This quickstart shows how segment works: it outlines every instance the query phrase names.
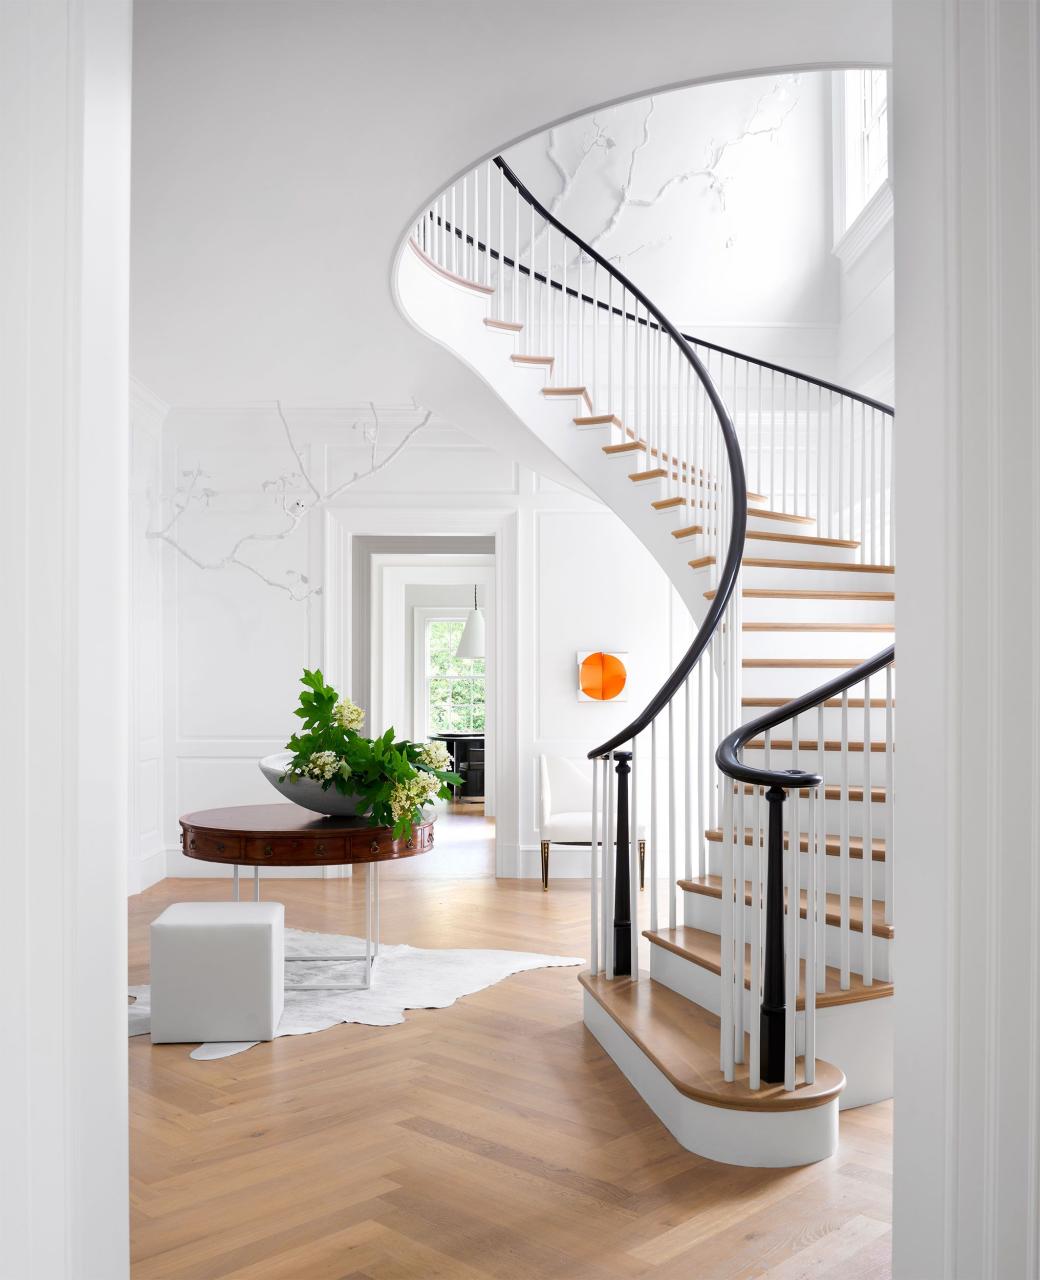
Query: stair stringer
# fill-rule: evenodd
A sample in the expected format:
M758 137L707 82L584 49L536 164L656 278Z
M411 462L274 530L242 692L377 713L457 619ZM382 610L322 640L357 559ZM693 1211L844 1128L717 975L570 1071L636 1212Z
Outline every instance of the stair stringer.
M541 394L549 379L539 366L517 366L508 359L515 346L515 335L486 327L482 322L490 312L490 296L449 279L430 267L410 244L402 253L396 280L397 301L409 322L480 378L498 401L499 411L491 421L485 396L477 410L470 384L456 376L427 374L414 391L418 399L446 416L473 437L490 443L513 456L530 453L531 436L566 469L573 489L588 491L617 514L666 572L697 625L704 619L708 604L703 593L710 584L708 572L691 570L689 562L695 555L695 544L671 537L673 523L650 505L663 492L655 480L635 484L627 478L631 467L623 458L604 455L601 446L619 438L610 426L577 428L572 419L592 412L581 398L550 398ZM596 406L594 411L606 414L610 406Z

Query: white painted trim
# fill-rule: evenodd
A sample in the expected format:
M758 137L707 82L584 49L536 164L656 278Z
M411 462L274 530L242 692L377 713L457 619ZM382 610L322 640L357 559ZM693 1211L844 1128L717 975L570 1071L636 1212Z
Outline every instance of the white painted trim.
M586 1026L658 1118L684 1148L712 1160L745 1167L772 1168L798 1167L828 1158L836 1152L838 1141L838 1097L818 1107L786 1112L754 1112L711 1106L689 1098L678 1090L591 995L583 989L583 1019Z
M517 620L518 598L518 525L522 512L513 504L497 508L415 507L357 506L327 509L325 516L324 615L324 649L327 674L334 684L338 676L351 672L350 631L352 540L355 536L396 534L421 535L478 535L495 537L493 590L495 602L494 673L489 682L489 703L493 700L495 720L492 730L499 749L495 751L490 780L496 819L496 875L515 878L519 867L520 796L517 754L518 718L521 711L517 672L521 669Z
M891 184L887 179L870 199L853 222L834 244L833 252L847 271L892 221L894 213L894 202Z

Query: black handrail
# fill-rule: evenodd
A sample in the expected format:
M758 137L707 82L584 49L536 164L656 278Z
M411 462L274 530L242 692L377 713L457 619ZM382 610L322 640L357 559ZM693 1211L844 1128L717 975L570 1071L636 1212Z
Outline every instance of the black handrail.
M821 388L879 411L888 416L894 416L894 407L868 396L848 389L823 379L713 343L704 339L684 334L688 341L717 352Z
M738 781L764 787L799 788L816 787L823 781L819 775L799 770L770 770L752 767L744 763L738 754L750 740L805 712L817 707L830 698L841 693L888 666L894 661L895 649L894 644L871 658L820 686L740 727L725 738L716 751L716 763L723 774Z
M689 361L707 393L720 424L731 474L733 511L728 548L713 600L704 620L687 652L642 712L619 733L588 753L590 759L601 758L644 731L674 696L709 644L735 588L743 554L747 520L747 491L740 446L730 415L704 364L677 328L671 324L646 295L605 258L555 218L522 183L500 155L493 161L519 195L550 225L556 228L584 254L602 267L638 301L672 339Z
M591 296L511 259L501 250L496 250L461 228L431 213L431 220L450 234L483 253L539 283L545 284L579 301L631 322L658 329L660 325L617 306ZM823 389L879 411L888 416L894 416L894 406L824 379L714 343L708 340L683 332L680 336L690 343ZM600 262L605 261L550 215L550 220L572 240ZM611 273L622 282L626 278L611 266ZM503 173L512 173L502 161ZM629 283L630 291L637 292ZM535 204L540 211L543 206Z

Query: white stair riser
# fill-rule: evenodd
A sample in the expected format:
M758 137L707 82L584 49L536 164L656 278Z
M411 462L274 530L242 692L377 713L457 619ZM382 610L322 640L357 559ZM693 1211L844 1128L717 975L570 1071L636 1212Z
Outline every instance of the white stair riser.
M743 657L791 657L820 658L834 655L843 657L850 656L865 660L893 642L894 634L890 632L863 631L755 630L743 629Z
M850 671L862 660L860 655L849 653L834 656L854 660L851 666L743 666L742 671L742 696L795 698Z
M826 856L825 870L826 892L839 892L841 876L840 856ZM877 900L883 899L885 888L885 865L883 861L871 859L872 895ZM709 875L722 875L721 843L707 842L709 849L707 863ZM850 858L851 891L858 895L862 893L862 859ZM799 874L803 885L809 873L810 861L808 853L801 853ZM746 857L750 858L752 847L745 844Z
M840 740L842 723L841 706L830 707L826 705L823 709L824 740ZM869 709L871 741L884 742L886 734L886 708L874 706ZM850 740L863 740L864 707L848 706L848 736ZM799 718L800 740L817 740L818 709L814 707ZM741 705L741 722L747 723L779 708ZM879 693L883 695L885 688L884 674L871 679L871 691L872 701ZM790 736L787 721L781 730L773 730L774 736ZM850 696L862 700L862 684L851 690ZM896 728L893 708L893 735ZM791 691L785 701L796 696Z
M744 621L774 621L778 619L790 622L839 622L894 623L894 601L828 599L781 597L750 597L745 593L742 598L742 615ZM800 589L810 590L811 586L807 584Z
M844 570L837 564L832 568L817 570L781 567L744 565L742 580L744 588L862 592L888 592L894 589L894 574ZM777 557L761 557L745 548L745 559L757 560Z
M833 562L837 564L857 563L861 558L859 549L815 543L805 543L767 539L748 538L745 543L744 555L748 558L778 560L797 560L815 562Z
M778 519L764 514L758 515L754 507L749 507L748 514L747 530L770 533L789 533L805 536L815 536L817 531L815 521L805 523Z
M683 1147L714 1161L748 1167L771 1168L795 1167L826 1159L837 1151L839 1098L822 1106L778 1112L745 1111L703 1104L681 1094L588 992L584 993L583 1022L655 1114Z
M837 836L841 830L841 802L837 800L827 800L823 802L823 814L817 818L818 829ZM766 827L768 822L768 806L764 798L756 802L756 797L744 794L743 823L745 828L753 827L757 819ZM855 801L848 804L849 835L862 836L865 823L864 807L861 802ZM871 807L871 829L873 837L883 837L885 833L885 810L882 804L874 802ZM806 826L807 800L802 798L799 811L803 832ZM875 780L875 785L883 785L883 778ZM736 807L734 821L739 820ZM739 802L739 796L735 796L735 804Z
M799 753L798 767L822 776L825 783L840 785L842 774L842 757L840 751L824 751L821 765L819 752L802 749ZM864 779L864 751L850 751L847 756L848 781L852 785L859 785ZM872 786L884 786L886 769L885 753L872 750L870 754L870 780ZM770 752L770 768L775 770L795 767L792 762L792 752L779 750L773 746ZM745 747L743 754L744 763L752 767L765 768L765 751ZM803 812L808 801L802 801L801 805Z
M816 1015L816 1057L834 1064L845 1073L847 1082L840 1100L841 1108L856 1107L891 1098L892 1089L894 996L819 1009ZM664 948L651 945L651 978L718 1015L721 990L719 977ZM799 1054L804 1053L804 1013L798 1013L796 1020L797 1034L796 1047ZM749 1025L751 1014L751 993L745 989L744 1004L745 1026Z
M721 900L707 895L688 892L684 894L684 924L700 929L719 935L721 930ZM873 977L885 981L890 980L893 943L889 939L872 937ZM826 931L827 964L839 967L841 962L841 938L839 926L828 925ZM862 974L863 938L861 933L850 932L850 964L852 973ZM752 908L745 907L745 940L750 942L752 922ZM805 930L800 927L801 955L805 955ZM861 887L854 874L852 884L853 894Z

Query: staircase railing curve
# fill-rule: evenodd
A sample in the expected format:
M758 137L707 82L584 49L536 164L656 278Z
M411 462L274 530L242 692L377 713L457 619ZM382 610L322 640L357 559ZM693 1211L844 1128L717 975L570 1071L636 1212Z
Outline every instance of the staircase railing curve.
M608 978L637 974L643 836L649 835L649 932L659 940L659 857L667 858L667 928L676 929L680 860L685 883L711 881L706 840L722 838L720 1067L728 1081L745 1058L745 1023L751 1023L747 1082L753 1089L776 1079L779 1059L785 1089L795 1088L797 1027L802 1026L806 1081L813 1078L815 987L826 978L826 924L831 914L818 832L801 833L799 801L813 811L824 771L824 706L836 701L842 716L840 789L826 787L821 810L835 793L843 815L839 846L840 983L849 988L853 947L863 950L855 978L872 984L872 921L854 919L850 862L860 852L864 889L860 905L872 903L871 802L863 805L866 832L858 840L849 831L848 689L883 669L867 664L739 729L742 697L742 565L759 568L778 564L771 548L817 543L871 572L894 564L895 532L891 495L893 409L882 401L680 332L630 279L544 207L499 155L460 178L434 199L413 227L412 246L439 271L487 294L486 326L515 335L514 363L545 369L543 395L573 398L575 427L604 435L603 453L624 459L628 478L653 497L652 507L678 522L672 533L708 604L692 644L652 698L630 724L588 753L593 762L589 969ZM789 860L805 845L811 871L804 879L824 896L806 894L803 941L816 948L803 1021L797 1022L800 905L788 912L781 882L765 879L762 800ZM892 674L888 658L885 700L865 699L864 794L870 802L871 707L880 701L886 718L884 816L891 850ZM818 709L819 774L798 768L808 749L797 737L798 717ZM761 1005L763 977L769 974L769 1018L745 1016L743 956L750 941L752 1009ZM757 771L738 754L763 733L766 769ZM744 884L745 846L755 850L750 902L736 887ZM890 924L892 856L884 863L884 920ZM769 769L772 748L790 755L793 771ZM788 744L774 738L772 729L793 717L796 731ZM753 837L744 832L745 794L752 795ZM783 798L790 795L791 828L785 838ZM820 536L792 535L800 519ZM776 969L778 910L781 963Z
M873 803L880 799L884 829L883 924L893 924L894 644L835 678L736 729L717 747L716 762L726 780L722 832L722 899L739 904L732 919L743 923L745 902L751 910L749 939L738 926L723 943L723 1037L732 1037L734 1060L743 1062L745 954L750 953L749 1084L755 1089L763 1082L783 1082L786 1089L796 1088L797 1016L801 962L804 957L804 1080L814 1080L816 996L826 989L826 940L829 909L826 880L827 847L821 847L819 788L824 784L825 708L840 709L837 787L826 789L839 806L837 922L841 989L849 990L852 976L852 855L856 848L850 832L850 800L857 790L849 781L849 691L863 685L862 773L858 790L864 819L859 839L860 887L860 973L864 987L873 985L874 879ZM774 729L790 724L790 741L778 744L792 759L791 769L770 768ZM884 788L877 795L872 785L871 757L876 745L884 749ZM800 718L815 711L816 740L802 740ZM743 750L760 739L764 766L745 763ZM885 672L883 696L871 698L871 678ZM883 733L874 733L872 712L879 707L884 719ZM799 767L806 755L815 756L816 771ZM801 852L808 854L803 896ZM799 806L805 800L804 844ZM745 814L753 814L752 826L745 827ZM763 824L762 799L769 813Z
M644 824L649 832L649 879L658 884L658 851L667 846L668 927L676 928L678 880L707 870L699 828L718 821L719 782L712 763L714 746L739 719L739 578L747 521L747 493L741 445L728 407L705 364L686 337L624 273L552 214L499 155L442 191L414 226L413 244L442 271L485 289L490 298L487 324L517 333L516 363L544 365L553 379L545 394L574 395L580 407L574 424L610 433L607 450L626 459L631 479L649 492L658 511L679 512L694 555L688 560L707 598L703 619L689 648L647 705L625 728L588 754L594 765L590 969L609 978L634 973L640 926L634 883L642 885L644 868L637 860ZM641 737L647 733L651 804L648 823L640 822ZM657 894L650 895L650 929L659 926ZM658 805L659 780L666 775L668 800ZM664 827L677 834L682 812L683 837L662 839Z

